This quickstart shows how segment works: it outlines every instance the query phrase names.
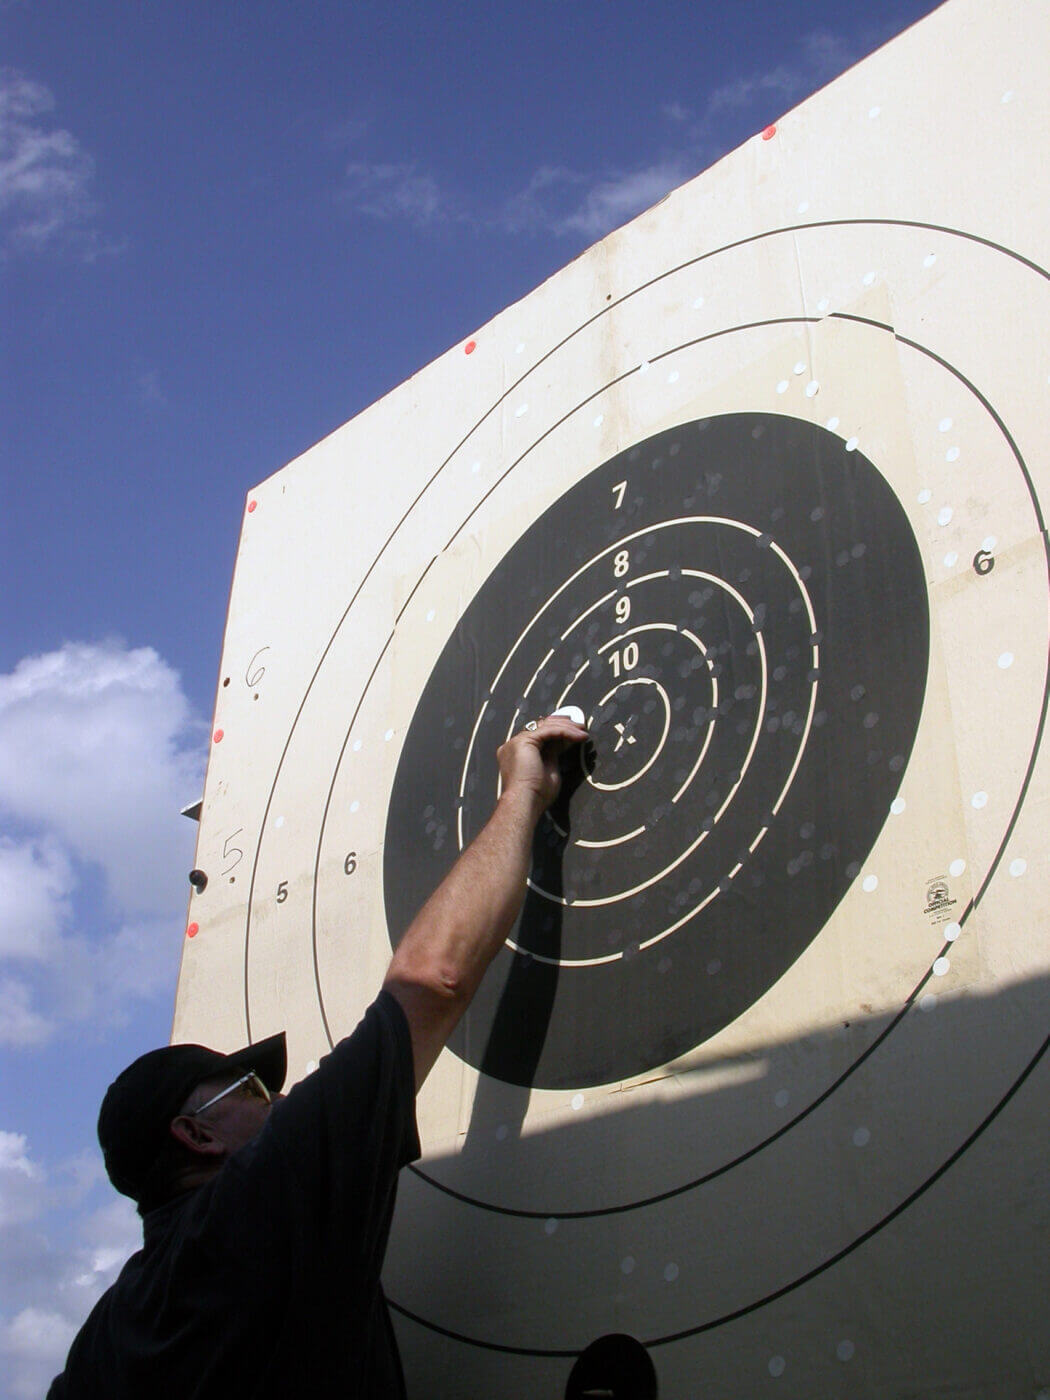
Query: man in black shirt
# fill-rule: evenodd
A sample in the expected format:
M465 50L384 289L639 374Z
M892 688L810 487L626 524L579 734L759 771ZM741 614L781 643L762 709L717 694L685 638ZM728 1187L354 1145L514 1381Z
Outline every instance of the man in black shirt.
M518 734L498 751L502 791L491 819L410 925L393 957L380 993L355 1031L284 1097L285 1057L283 1033L229 1056L198 1046L169 1046L141 1057L111 1085L100 1112L99 1135L111 1181L137 1202L144 1219L144 1243L98 1303L72 1345L65 1371L53 1382L48 1399L203 1400L207 1397L400 1397L405 1386L380 1279L400 1168L419 1155L413 1099L512 926L524 896L532 837L538 818L560 790L559 753L587 733L565 716L553 716Z

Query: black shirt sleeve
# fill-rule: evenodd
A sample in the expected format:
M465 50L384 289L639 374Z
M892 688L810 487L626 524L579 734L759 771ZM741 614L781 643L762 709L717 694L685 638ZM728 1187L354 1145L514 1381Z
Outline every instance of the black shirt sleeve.
M276 1104L259 1139L230 1162L248 1175L284 1180L298 1199L290 1205L312 1240L312 1249L323 1256L335 1250L340 1268L361 1268L365 1276L378 1277L387 1240L398 1171L421 1154L415 1118L415 1090L411 1038L403 1009L391 994L382 990L353 1033L338 1044L313 1073L292 1088L286 1099Z

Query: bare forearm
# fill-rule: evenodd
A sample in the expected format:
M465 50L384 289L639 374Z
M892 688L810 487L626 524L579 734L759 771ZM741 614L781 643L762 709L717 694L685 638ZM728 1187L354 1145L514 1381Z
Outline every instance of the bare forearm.
M512 927L524 897L532 835L543 805L534 794L518 790L504 793L488 823L411 923L394 954L384 985L404 1009L412 1038L416 1087L418 1091L473 996L484 973Z
M560 787L558 756L565 747L587 738L584 728L555 715L512 738L498 751L503 791L488 822L411 923L396 949L384 985L403 1006L411 1031L418 1089L474 994L488 966L502 946L520 910L525 895L533 835L539 818Z
M501 947L516 918L524 897L534 830L543 806L534 794L519 789L504 793L487 823L413 921L398 945L387 979L403 977L424 982L464 1005L471 999L489 963Z

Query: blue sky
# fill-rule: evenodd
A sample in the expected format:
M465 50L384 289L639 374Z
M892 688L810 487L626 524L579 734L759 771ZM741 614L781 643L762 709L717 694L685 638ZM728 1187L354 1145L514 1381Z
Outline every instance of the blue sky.
M0 1374L15 1400L40 1394L79 1322L137 1238L134 1212L105 1184L93 1133L99 1098L116 1071L169 1034L195 834L177 809L199 794L228 593L245 492L619 225L743 141L933 7L927 0L885 0L862 11L829 0L533 3L176 3L172 0L0 0L0 445L3 584L0 611Z

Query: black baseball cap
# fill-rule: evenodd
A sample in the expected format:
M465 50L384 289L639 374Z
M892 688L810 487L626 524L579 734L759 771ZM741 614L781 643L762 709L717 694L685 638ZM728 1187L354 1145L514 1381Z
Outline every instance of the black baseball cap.
M202 1082L238 1072L254 1071L273 1094L280 1091L285 1081L287 1061L284 1031L228 1055L197 1044L172 1045L145 1053L124 1070L110 1086L103 1099L98 1120L98 1136L109 1178L118 1191L138 1201L165 1143L170 1124L193 1089Z

